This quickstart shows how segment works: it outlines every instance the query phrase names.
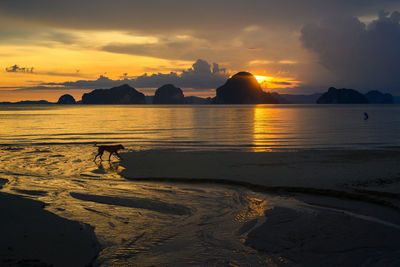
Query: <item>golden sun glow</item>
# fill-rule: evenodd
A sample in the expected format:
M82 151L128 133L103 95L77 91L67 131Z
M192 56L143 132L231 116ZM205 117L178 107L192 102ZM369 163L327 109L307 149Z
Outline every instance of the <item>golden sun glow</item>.
M273 78L268 76L254 75L254 76L260 84L264 83L265 82L273 80Z
M60 94L66 93L68 89L64 90L62 84L68 82L74 82L80 80L96 81L101 75L110 79L117 80L127 76L134 77L147 73L168 73L172 71L179 73L182 69L189 69L194 63L190 60L172 60L155 55L151 53L142 55L133 53L117 52L111 52L100 48L114 45L113 40L118 40L119 45L130 45L134 47L141 45L152 47L157 44L163 45L163 39L157 36L145 35L137 35L124 31L78 30L59 30L59 36L67 36L72 38L65 42L44 38L40 35L31 42L19 42L11 44L5 43L0 43L0 55L2 59L0 66L0 78L1 82L0 95L0 101L39 100L45 99L49 101L57 101ZM295 88L300 82L293 78L280 76L286 74L282 72L274 72L252 67L248 71L255 73L255 77L262 88L272 91L278 91L283 88ZM187 95L193 95L203 97L214 96L215 89L206 90L188 90ZM178 41L192 42L194 37L187 35L177 35L171 38ZM79 98L86 89L70 89L69 93ZM30 69L31 71L16 72L7 70L14 65L24 69ZM260 59L251 62L251 66L263 63L275 63ZM233 69L226 72L234 74L237 70ZM15 91L22 88L26 90Z
M254 75L254 76L263 89L275 89L288 88L292 88L299 85L301 81L296 81L295 79L287 77L277 77L258 75Z

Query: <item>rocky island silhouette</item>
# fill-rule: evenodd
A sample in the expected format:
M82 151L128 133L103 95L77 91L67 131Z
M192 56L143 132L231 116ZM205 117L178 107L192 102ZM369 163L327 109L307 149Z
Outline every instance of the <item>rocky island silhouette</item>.
M45 100L35 101L1 102L0 104L118 104L169 104L173 105L178 104L393 104L398 102L397 98L388 93L383 93L377 90L373 90L363 94L354 89L337 89L331 86L326 93L316 93L308 95L284 94L280 94L276 92L265 92L261 87L254 75L248 72L243 71L237 73L229 78L224 85L217 88L215 97L204 98L195 96L189 96L185 97L184 92L173 84L166 84L157 89L153 96L146 96L141 92L127 84L107 89L96 89L82 95L82 100L76 101L72 95L65 94L60 97L57 103L52 103Z

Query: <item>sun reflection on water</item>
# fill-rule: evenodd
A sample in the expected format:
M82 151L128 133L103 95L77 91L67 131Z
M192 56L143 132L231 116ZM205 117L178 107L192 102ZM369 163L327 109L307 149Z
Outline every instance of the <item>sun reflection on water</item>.
M253 152L266 152L271 151L270 145L273 144L273 140L277 138L277 136L274 132L274 128L271 123L276 115L275 113L275 109L271 108L260 107L256 107L254 110L253 136Z

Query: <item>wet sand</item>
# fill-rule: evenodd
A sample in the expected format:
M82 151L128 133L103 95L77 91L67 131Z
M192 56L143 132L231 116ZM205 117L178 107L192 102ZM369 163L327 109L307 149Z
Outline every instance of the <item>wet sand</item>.
M350 186L365 185L372 186L379 183L393 184L400 181L400 150L365 150L355 151L316 150L293 152L278 152L266 153L260 152L256 153L252 152L177 152L166 150L153 150L127 153L123 153L122 165L127 168L121 174L126 177L137 179L183 179L216 180L225 180L235 182L242 182L256 185L274 187L297 187L331 189L342 189L346 185Z
M353 151L310 151L269 153L145 151L124 153L120 163L125 169L120 177L118 161L96 165L92 160L96 152L93 147L55 146L54 147L30 148L3 152L3 177L10 180L0 179L0 186L4 185L0 197L2 239L0 243L0 264L12 265L25 264L38 265L53 264L57 266L83 266L91 262L99 250L93 229L103 249L98 255L94 265L123 265L136 264L142 266L175 264L179 266L212 264L216 265L289 266L396 266L400 264L399 164L400 152L395 150ZM56 242L55 246L47 247Z
M313 151L258 153L236 152L178 152L164 150L123 153L122 165L126 168L121 174L131 180L168 181L190 183L218 183L242 186L258 191L290 196L301 201L292 205L278 204L265 212L266 221L256 227L250 222L245 244L275 260L266 264L282 266L321 266L396 266L400 264L400 151L392 150L350 151Z
M24 146L0 149L1 177L9 180L3 182L2 192L20 196L46 203L45 210L71 221L78 221L92 226L102 248L94 262L94 266L165 266L173 263L178 266L226 265L231 264L239 266L250 264L257 267L264 257L242 242L242 238L251 228L236 232L247 220L260 219L253 227L262 223L264 210L275 203L285 201L279 197L255 192L240 187L223 185L217 186L168 183L138 182L127 180L119 175L119 162L115 157L113 162L92 162L97 149L91 145L58 145L56 146ZM26 215L18 212L19 219L24 220ZM23 253L13 257L26 259ZM29 209L29 202L24 202Z
M87 266L92 264L100 250L100 246L94 233L93 227L77 222L64 219L43 209L45 204L41 202L6 193L0 192L0 212L1 216L0 225L0 266ZM6 181L3 178L0 182L1 189L1 183Z
M162 150L158 151L144 151L124 153L121 165L127 168L120 173L125 177L133 180L182 182L193 183L217 183L244 186L256 191L275 193L303 193L315 195L323 195L354 200L361 200L389 206L400 209L400 150L315 150L290 152L176 152L169 150Z

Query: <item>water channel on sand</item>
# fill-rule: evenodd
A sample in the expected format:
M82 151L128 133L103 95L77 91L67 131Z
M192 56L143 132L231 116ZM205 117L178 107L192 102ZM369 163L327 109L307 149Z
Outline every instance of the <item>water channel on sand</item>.
M259 217L261 223L265 209L269 209L279 197L270 197L240 188L211 185L193 185L158 183L146 183L129 181L118 175L119 166L117 162L96 164L91 160L96 149L91 145L59 145L55 146L24 146L8 147L0 150L2 177L9 180L2 191L20 195L45 202L47 210L65 218L80 221L95 226L95 232L103 248L96 263L108 265L112 264L123 265L127 263L136 263L140 265L165 264L173 259L176 263L191 264L208 262L226 264L230 262L235 264L250 263L258 264L264 261L264 257L260 255L253 249L244 244L244 239L247 233L238 231L247 222Z

